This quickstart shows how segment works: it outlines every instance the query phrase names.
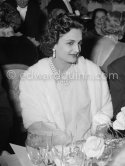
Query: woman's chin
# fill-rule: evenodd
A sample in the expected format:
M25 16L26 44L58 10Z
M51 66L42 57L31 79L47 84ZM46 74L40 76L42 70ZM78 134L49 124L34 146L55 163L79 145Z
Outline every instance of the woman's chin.
M76 56L74 56L71 61L71 63L76 63L78 61L78 57Z

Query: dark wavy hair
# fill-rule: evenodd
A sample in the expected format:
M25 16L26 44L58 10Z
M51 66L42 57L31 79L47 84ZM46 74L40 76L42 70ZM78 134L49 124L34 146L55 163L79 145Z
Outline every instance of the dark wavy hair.
M79 17L69 14L64 13L63 15L62 13L58 15L54 18L50 18L48 22L47 30L44 36L42 38L41 36L40 45L40 49L41 51L44 55L49 57L52 56L52 50L54 46L54 45L58 43L60 37L65 34L69 32L70 30L74 28L77 29L81 29L83 33L85 29L84 26L79 22L81 21Z

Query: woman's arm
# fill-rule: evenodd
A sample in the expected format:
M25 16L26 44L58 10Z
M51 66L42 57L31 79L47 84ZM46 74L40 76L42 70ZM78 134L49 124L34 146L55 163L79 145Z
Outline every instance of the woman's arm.
M46 123L41 121L42 122L36 122L29 126L31 127L28 128L28 132L31 133L38 135L41 137L41 141L42 140L42 136L48 136L48 138L52 137L52 144L55 145L60 145L65 144L65 145L71 142L71 137L64 131L62 131L58 128L57 127L55 123L49 123L51 122ZM34 141L35 143L35 140Z

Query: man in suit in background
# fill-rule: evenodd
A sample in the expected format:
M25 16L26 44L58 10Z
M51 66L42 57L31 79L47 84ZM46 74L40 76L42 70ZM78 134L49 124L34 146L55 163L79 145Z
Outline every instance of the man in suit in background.
M22 33L24 35L29 37L34 38L37 40L38 40L41 34L44 33L46 23L47 19L45 14L41 11L40 6L40 4L36 1L38 0L6 0L6 2L12 5L19 13L21 17L22 21L21 25L18 29L17 31Z
M16 30L20 27L21 21L20 15L19 14L17 10L11 5L5 1L0 6L0 13L1 11L2 15L0 15L1 22L0 23L0 51L3 52L0 56L0 61L1 65L12 64L24 64L28 66L30 66L37 62L41 58L39 51L39 47L27 37L24 35L18 35L18 33L15 33L15 29ZM11 0L10 1L11 3Z
M40 54L38 48L30 41L24 36L18 36L20 37L14 36L10 36L12 37L0 37L0 53L2 50L3 54L0 55L0 61L1 65L12 64L23 64L29 66L33 65L34 64L40 59L42 58L42 54Z

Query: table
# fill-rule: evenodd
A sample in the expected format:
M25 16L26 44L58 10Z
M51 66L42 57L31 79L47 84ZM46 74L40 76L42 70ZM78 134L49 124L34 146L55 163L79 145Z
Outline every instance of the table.
M0 165L3 166L22 166L16 155L15 154L13 155L5 155L0 157Z
M1 156L0 157L0 165L3 166L33 166L33 165L29 159L26 151L26 148L18 145L12 144L10 144L13 149L15 153L16 154L11 155L5 154ZM113 151L115 151L115 149L118 155L120 151L123 156L125 155L125 139L116 139L116 140L112 140L112 142L110 146L107 147L112 147L113 149ZM100 165L98 161L97 164L98 162L98 166L102 166L101 162ZM116 155L114 159L114 162L117 158ZM116 144L118 141L118 147L117 149L117 144ZM123 151L122 149L123 146ZM113 142L115 141L115 143ZM119 160L119 157L118 158Z
M0 162L1 166L33 166L31 162L28 157L26 150L26 148L18 145L12 144L10 144L15 153L16 154L11 155L5 154L0 157Z

